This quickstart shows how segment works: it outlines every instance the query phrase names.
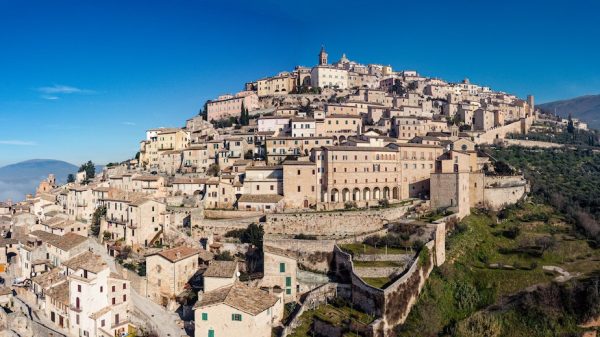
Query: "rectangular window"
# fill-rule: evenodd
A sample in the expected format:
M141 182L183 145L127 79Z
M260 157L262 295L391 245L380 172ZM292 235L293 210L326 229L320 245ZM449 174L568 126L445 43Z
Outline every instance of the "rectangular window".
M284 273L285 271L285 263L281 262L279 268L281 273Z
M291 287L291 277L286 277L285 281L286 285L286 287Z
M207 321L208 319L208 313L202 313L202 317L201 315L202 321Z
M242 321L242 315L240 314L232 314L232 320L235 321Z
M291 295L291 290L292 289L288 288L286 290L286 295Z
M215 337L214 330L209 330L208 333L208 337Z

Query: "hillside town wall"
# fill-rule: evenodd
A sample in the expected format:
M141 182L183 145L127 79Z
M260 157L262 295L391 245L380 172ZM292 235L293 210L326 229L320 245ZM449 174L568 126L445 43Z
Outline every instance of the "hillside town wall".
M491 129L481 134L474 138L475 143L480 144L492 144L498 140L506 138L506 135L511 133L516 134L521 134L526 133L533 123L534 117L530 116L519 120L512 123L497 127Z
M530 148L557 148L564 147L564 145L562 144L548 142L528 140L512 139L505 138L503 141L504 144L510 146L512 145Z
M371 324L374 337L382 337L392 336L394 327L404 322L435 265L440 266L445 260L445 222L438 222L434 239L426 243L422 251L410 261L408 268L404 270L403 275L384 289L372 287L362 280L359 268L354 268L351 255L343 251L337 246L335 247L334 268L341 280L348 280L351 284L351 299L352 303L368 313L382 318Z
M265 233L274 234L293 235L301 233L309 235L322 235L336 237L344 237L356 235L374 231L382 229L383 225L392 220L401 218L406 212L408 208L407 206L379 209L355 211L340 211L324 212L281 214L270 214L266 216L265 229Z
M326 272L330 270L331 263L333 259L333 253L335 245L335 241L331 240L307 240L285 239L276 239L270 238L266 235L264 241L264 245L284 250L287 256L291 256L297 260L298 264L307 269L322 272Z

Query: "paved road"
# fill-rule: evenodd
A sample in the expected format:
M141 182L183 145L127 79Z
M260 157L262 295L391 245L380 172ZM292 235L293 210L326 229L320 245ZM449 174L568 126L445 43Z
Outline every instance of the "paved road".
M155 330L162 337L177 337L186 336L185 330L179 327L176 322L179 320L179 316L166 310L161 306L144 297L137 293L133 287L131 289L131 301L133 308L132 312L133 314L132 321L138 325L144 323ZM105 247L92 238L90 246L95 253L101 256L106 261L113 272L116 272L115 262L113 258L108 255Z

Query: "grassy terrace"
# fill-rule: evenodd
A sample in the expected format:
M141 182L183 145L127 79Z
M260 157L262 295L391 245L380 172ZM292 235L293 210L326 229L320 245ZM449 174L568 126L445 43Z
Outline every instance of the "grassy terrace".
M565 217L546 204L528 202L498 214L475 211L465 219L447 240L447 262L439 268L435 268L423 292L404 325L398 329L398 336L447 336L462 335L447 332L468 326L466 322L475 320L474 314L494 304L504 306L503 298L535 285L547 284L556 277L544 272L542 266L558 266L572 273L588 274L600 268L600 251L592 248L581 234L573 230L573 225L566 222ZM533 321L527 321L512 308L507 307L492 314L487 313L496 324L500 333L488 336L558 336L565 332L579 331L573 321L565 320L548 327L543 322L545 315L536 315ZM491 268L495 264L509 267Z
M362 278L363 281L372 287L381 289L391 281L391 278L387 277L380 277L376 278Z
M372 316L352 308L340 300L338 303L322 305L313 310L306 310L301 317L301 325L289 336L294 337L305 337L312 336L311 328L313 320L316 319L323 321L335 326L339 326L348 327L350 320L364 325L368 325L376 319ZM343 336L358 336L358 335L348 330Z
M365 254L410 254L411 251L408 249L394 248L378 247L374 247L366 244L360 243L354 243L352 244L346 244L340 245L340 248L346 252L352 255Z

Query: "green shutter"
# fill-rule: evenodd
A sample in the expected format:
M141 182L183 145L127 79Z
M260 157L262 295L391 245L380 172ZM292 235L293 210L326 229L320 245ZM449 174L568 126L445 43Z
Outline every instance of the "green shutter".
M291 295L291 288L287 288L286 291L286 293L287 295Z
M285 286L287 287L291 287L291 277L286 277L285 282Z
M208 314L206 313L202 313L202 321L207 321L208 319Z
M280 272L283 273L285 272L285 263L281 262L283 263L280 263Z
M214 331L215 330L210 329L212 330L208 330L208 337L213 337L215 336Z

